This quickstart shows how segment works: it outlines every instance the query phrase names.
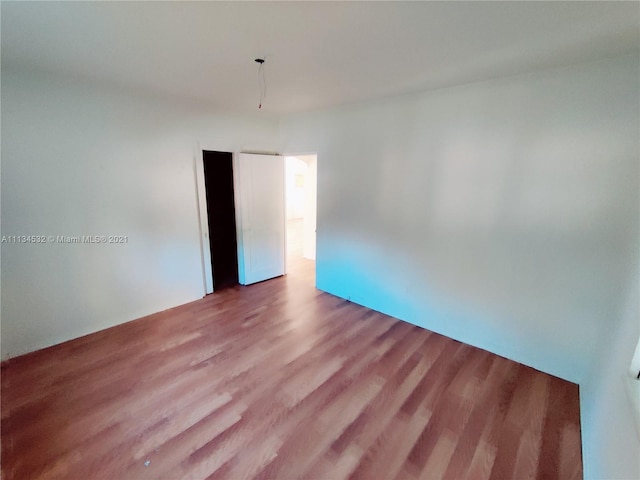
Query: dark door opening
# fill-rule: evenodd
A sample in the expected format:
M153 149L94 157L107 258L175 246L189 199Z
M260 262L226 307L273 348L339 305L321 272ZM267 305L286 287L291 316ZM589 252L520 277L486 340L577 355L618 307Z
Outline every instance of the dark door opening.
M238 284L237 243L233 180L233 171L232 154L227 152L203 151L204 174L209 232L209 244L211 255L214 291Z

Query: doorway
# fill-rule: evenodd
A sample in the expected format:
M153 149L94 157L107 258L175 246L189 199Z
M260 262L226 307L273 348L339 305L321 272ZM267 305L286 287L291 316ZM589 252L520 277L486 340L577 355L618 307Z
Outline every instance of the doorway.
M233 169L233 161L232 154L228 152L209 151L203 150L203 162L209 237L209 244L214 291L238 285L237 243Z
M286 156L285 163L286 217L287 239L286 251L287 255L287 266L289 271L306 262L315 261L316 255L316 219L317 175L317 154L306 155Z

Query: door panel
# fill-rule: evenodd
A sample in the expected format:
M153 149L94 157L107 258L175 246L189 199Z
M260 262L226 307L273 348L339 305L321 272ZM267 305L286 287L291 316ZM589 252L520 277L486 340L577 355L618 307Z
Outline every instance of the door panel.
M284 183L284 158L280 156L249 154L239 154L237 158L236 192L238 192L236 206L237 222L239 282L246 285L283 275L285 270L285 224Z

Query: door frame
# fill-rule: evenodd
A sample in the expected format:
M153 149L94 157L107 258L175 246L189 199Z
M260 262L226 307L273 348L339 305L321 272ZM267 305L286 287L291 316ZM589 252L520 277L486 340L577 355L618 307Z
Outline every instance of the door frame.
M196 208L198 225L203 292L203 297L214 292L212 264L209 240L208 209L207 210L203 150L231 153L232 159L235 204L236 212L236 231L238 248L240 248L242 240L241 224L238 218L239 201L238 194L240 188L236 171L239 157L237 148L227 145L222 145L200 140L194 144L193 165L196 200ZM247 148L241 148L240 153L247 153L284 156L276 151ZM285 229L285 246L286 244L286 227ZM286 256L285 258L285 275L286 273ZM240 255L237 262L241 261Z
M203 150L213 150L197 142L194 154L194 173L196 196L196 201L200 250L200 255L202 271L203 291L203 296L213 292L213 278L210 248L206 248L209 244L209 237L208 214L206 199L206 190L204 176L204 165Z
M319 155L318 151L294 151L294 153L288 152L284 152L280 155L286 157L315 156L316 162L316 175L315 182L316 180L315 190L316 188L315 197L316 222L315 229L316 242L315 257L314 261L317 270L317 237L318 225L317 221L318 203L318 193L317 189L318 181L318 161ZM286 238L286 232L287 228L285 228L285 240ZM286 209L286 203L285 206ZM285 269L286 272L286 266Z
M203 297L213 292L213 277L211 253L209 246L209 235L208 212L206 200L206 191L204 171L204 160L203 151L217 151L231 154L232 158L232 165L235 170L237 154L234 148L201 141L197 141L194 147L193 163L196 200L196 206L198 225L203 291ZM234 191L237 189L236 176L234 172Z

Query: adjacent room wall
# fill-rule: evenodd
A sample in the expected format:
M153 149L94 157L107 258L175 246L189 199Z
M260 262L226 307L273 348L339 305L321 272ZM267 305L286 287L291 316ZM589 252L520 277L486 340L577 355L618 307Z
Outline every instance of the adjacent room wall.
M304 196L305 198L305 209L303 231L303 256L308 259L312 260L316 260L316 235L317 195L317 155L308 155L299 158L304 158L308 164L308 168L305 174Z
M303 221L305 210L305 197L304 182L299 184L299 179L304 177L308 167L306 163L296 157L285 157L285 176L286 204L286 221L297 220Z
M638 59L631 55L612 59L385 100L361 103L286 119L281 126L284 151L316 151L321 159L318 168L317 272L318 288L575 382L586 379L600 339L616 320L638 231L639 111Z
M47 236L114 235L126 236L126 243L102 244L51 243L42 244L2 243L2 358L13 357L203 297L203 287L194 172L194 154L199 141L223 151L237 151L244 147L272 148L278 123L267 118L259 119L212 114L203 108L135 92L92 85L39 72L12 71L2 67L2 235L40 235Z

